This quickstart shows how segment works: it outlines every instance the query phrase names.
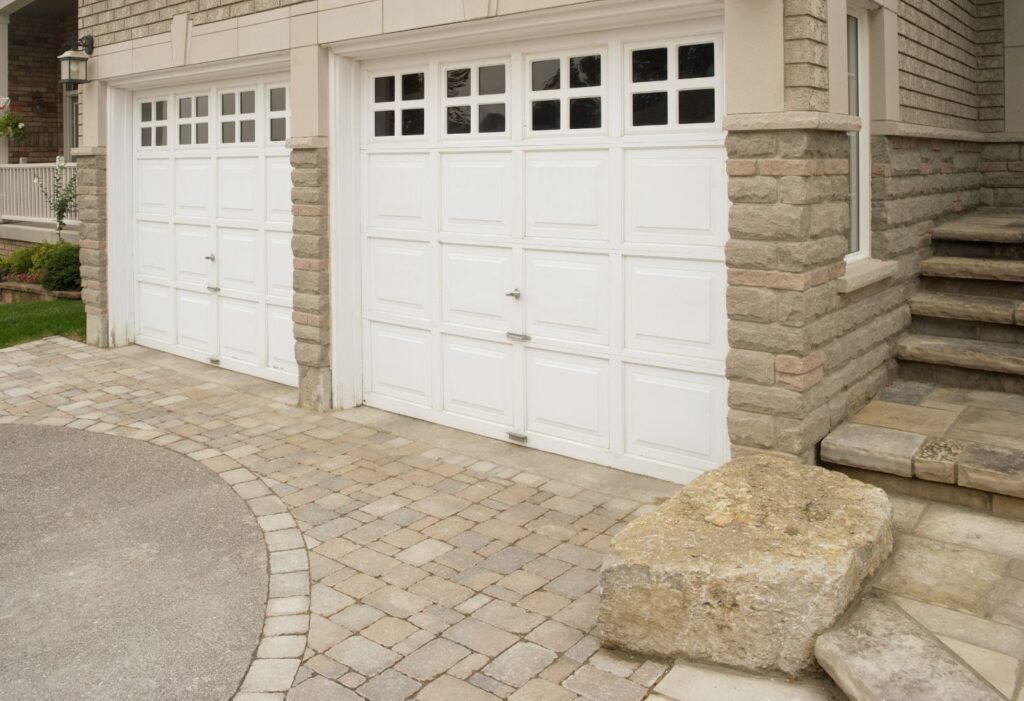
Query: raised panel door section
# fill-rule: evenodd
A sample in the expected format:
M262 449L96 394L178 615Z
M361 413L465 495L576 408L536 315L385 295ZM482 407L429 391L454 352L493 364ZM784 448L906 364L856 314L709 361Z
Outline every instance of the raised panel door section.
M531 349L526 354L527 431L603 448L609 448L609 360Z
M187 349L211 355L216 354L218 345L215 297L210 294L178 289L177 294L177 344Z
M442 338L443 386L443 409L450 413L491 422L506 426L512 426L514 420L512 395L513 383L512 348L510 344L486 341L445 334Z
M218 159L218 217L224 219L250 221L262 220L264 204L263 198L261 165L259 157L239 157L223 158Z
M262 322L260 306L257 302L219 297L219 315L220 357L255 366L262 364L264 329Z
M429 322L433 317L433 304L436 274L434 261L428 244L416 241L405 241L389 239L369 239L368 298L369 308L377 313L401 316Z
M213 160L209 158L194 158L175 160L175 216L207 219L214 214L215 191L213 177Z
M266 196L264 217L266 222L283 226L289 225L292 221L291 176L291 166L288 156L275 156L265 158L266 180Z
M723 171L721 156L712 150L681 149L628 150L625 154L625 240L629 243L648 243L690 245L720 245L724 243L724 223L721 216Z
M526 281L522 299L526 306L527 322L527 333L537 340L564 341L608 347L610 324L610 290L609 259L607 255L533 250L525 253Z
M267 365L269 369L282 373L289 377L297 376L297 366L295 360L295 344L292 308L268 304L265 308L267 341Z
M606 241L610 238L608 226L610 199L608 172L609 155L606 149L589 151L549 151L529 152L525 155L526 183L526 236L536 238Z
M432 404L431 378L434 359L431 350L431 335L428 331L381 323L371 323L369 327L370 355L372 359L368 390L371 394L403 401L429 408Z
M718 466L724 457L724 431L722 419L725 409L724 378L669 369L626 364L624 368L625 394L625 445L627 454L677 465L689 465L704 469Z
M265 239L266 250L265 254L266 266L266 295L276 303L291 306L294 288L293 281L294 270L293 265L293 254L290 232L266 232Z
M175 252L176 280L178 284L192 286L204 289L216 281L212 279L214 268L213 262L207 257L214 254L216 250L212 229L207 226L176 224L175 229Z
M624 259L626 348L666 354L707 358L720 358L723 352L725 315L723 300L725 284L721 263L662 258L628 257Z
M136 200L135 207L138 215L150 215L158 217L169 217L171 213L171 207L173 192L173 183L171 175L171 161L162 159L158 160L146 159L136 161L135 177L136 189Z
M173 279L174 253L173 237L171 231L171 225L164 223L141 221L136 224L136 248L137 274L152 281L169 282Z
M432 178L428 154L374 154L369 156L368 209L367 215L369 227L378 230L409 230L423 232L428 231L429 201L433 195Z
M509 329L509 307L512 303L506 293L513 289L514 279L512 250L503 248L442 245L442 314L445 323L480 329L503 332Z
M176 325L174 295L173 291L168 287L143 283L138 283L138 296L139 320L138 337L142 340L146 339L161 344L171 344L175 342L176 334Z
M514 187L513 159L510 153L465 154L460 153L442 155L441 191L442 195L442 231L476 235L507 236L511 234L514 224L513 220L516 209Z
M262 235L256 230L220 227L218 231L219 244L218 251L219 286L222 293L256 299L264 293L263 282Z

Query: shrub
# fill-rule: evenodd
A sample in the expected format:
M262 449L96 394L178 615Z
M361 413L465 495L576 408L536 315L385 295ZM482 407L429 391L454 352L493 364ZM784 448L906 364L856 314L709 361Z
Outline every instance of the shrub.
M30 271L42 271L46 266L47 258L62 244L52 243L42 243L29 248L32 252L31 257L31 264Z
M13 275L27 273L32 270L32 257L36 247L18 249L14 251L0 262L0 273L7 275Z
M45 260L40 281L44 289L51 290L75 290L80 289L81 285L79 255L78 247L68 243L51 244L49 253L45 256Z

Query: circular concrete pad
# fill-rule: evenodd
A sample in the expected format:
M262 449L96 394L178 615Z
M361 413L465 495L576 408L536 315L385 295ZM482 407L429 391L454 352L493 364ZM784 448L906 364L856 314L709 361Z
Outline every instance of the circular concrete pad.
M133 440L69 429L0 424L0 690L5 701L48 699L228 699L247 670L262 628L267 588L267 563L263 535L247 506L225 483L199 463L168 450Z

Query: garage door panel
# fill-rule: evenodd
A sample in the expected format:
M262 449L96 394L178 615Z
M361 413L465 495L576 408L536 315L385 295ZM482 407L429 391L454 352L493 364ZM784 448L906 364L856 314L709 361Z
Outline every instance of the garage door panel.
M424 320L433 319L436 267L429 246L423 242L386 239L371 239L369 243L369 306L374 312L404 316Z
M183 159L175 161L175 216L208 219L214 214L215 194L213 171L214 165L213 159Z
M140 319L138 331L139 337L148 339L163 344L173 344L176 338L174 294L170 287L143 283L139 283L137 288Z
M527 431L604 448L609 447L609 361L602 359L537 350L528 350L526 356Z
M261 233L255 230L222 227L218 229L218 256L219 286L225 294L246 295L255 298L264 294L263 237Z
M263 219L262 170L260 157L241 157L219 158L217 164L217 201L218 207L217 216L221 219L255 221Z
M264 218L266 222L287 227L292 223L291 178L291 168L289 156L266 157L265 162L266 194Z
M509 327L509 308L511 301L505 294L514 288L513 250L500 248L442 245L442 314L445 322L478 329L505 332Z
M429 201L433 194L429 156L425 154L394 155L390 154L374 154L369 157L369 179L368 222L371 228L383 230L412 230L426 232L429 227Z
M177 344L191 350L216 355L218 342L216 328L216 298L211 294L178 289L176 293L177 327Z
M136 162L135 184L136 188L136 200L135 207L138 215L152 215L162 217L170 217L172 209L173 185L171 163L165 160L154 160L147 159Z
M219 315L220 357L225 358L255 366L262 364L262 352L264 333L260 305L255 302L219 297Z
M462 416L489 421L511 427L514 421L512 391L513 355L512 345L447 335L442 337L443 360L443 407L445 411Z
M515 199L514 185L515 181L512 153L501 153L461 154L446 154L442 157L441 176L442 208L442 230L447 232L499 236L509 236L514 229Z
M554 239L574 239L596 241L608 241L610 233L608 225L610 200L608 172L609 168L609 155L606 150L591 151L532 152L525 155L526 181L526 237Z
M212 278L215 264L206 257L215 254L216 248L211 227L177 224L175 228L175 279L178 284L206 287L215 283Z
M627 364L624 369L625 389L626 454L671 463L692 464L694 459L716 464L723 459L721 418L725 407L723 378L675 370Z
M268 304L265 308L266 322L266 340L267 366L272 370L291 376L296 376L298 371L295 359L295 345L293 315L291 307Z
M434 360L431 350L431 334L427 331L383 323L371 323L369 330L371 356L373 360L369 386L369 393L379 396L396 399L427 407L432 405L431 377Z
M693 357L718 358L722 353L725 314L720 301L725 284L720 264L664 258L627 257L624 262L626 347L630 349Z
M291 306L294 287L293 282L294 275L292 246L290 233L276 232L267 232L265 239L266 247L265 255L266 265L266 290L267 296L280 304Z
M136 228L137 236L136 257L138 274L154 281L170 282L174 277L174 246L171 225L166 223L139 221Z
M695 156L692 150L677 149L627 150L625 157L625 241L642 243L719 245L723 243L722 228L717 220L721 209L721 157Z
M610 322L610 269L608 256L587 254L544 251L526 251L526 282L522 297L526 305L527 333L535 338L565 341L605 346L609 344Z

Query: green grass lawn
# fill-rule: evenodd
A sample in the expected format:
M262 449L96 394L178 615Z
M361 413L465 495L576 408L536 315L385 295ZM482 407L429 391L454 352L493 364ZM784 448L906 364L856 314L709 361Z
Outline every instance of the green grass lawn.
M85 339L85 315L82 302L77 300L58 300L54 301L13 303L0 305L0 348L6 347L49 336L58 335L81 341Z

